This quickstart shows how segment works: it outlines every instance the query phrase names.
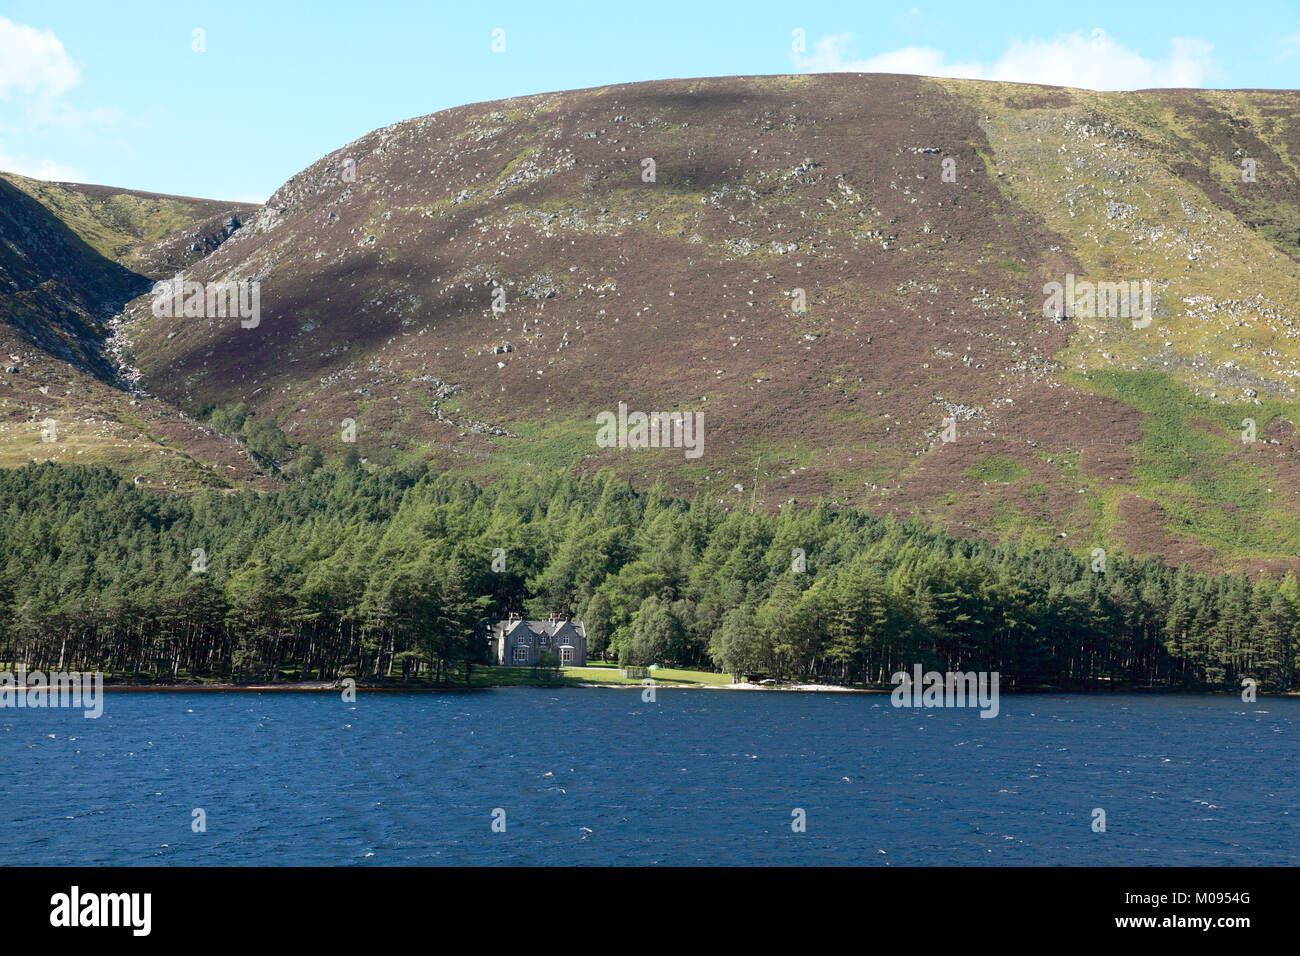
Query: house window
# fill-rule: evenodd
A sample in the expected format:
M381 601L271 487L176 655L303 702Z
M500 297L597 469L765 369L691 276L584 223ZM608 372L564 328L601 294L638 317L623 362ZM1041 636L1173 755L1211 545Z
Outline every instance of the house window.
M527 646L516 646L514 650L514 664L527 663L528 655L528 650Z
M561 659L562 663L567 664L571 663L573 659L573 649L566 647L561 649Z

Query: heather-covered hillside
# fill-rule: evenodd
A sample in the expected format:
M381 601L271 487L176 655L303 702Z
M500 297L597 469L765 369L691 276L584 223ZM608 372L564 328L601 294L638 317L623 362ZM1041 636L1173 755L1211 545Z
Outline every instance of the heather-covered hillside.
M639 482L661 474L681 492L701 488L725 504L771 508L823 496L878 512L925 516L950 531L1160 554L1201 567L1289 565L1299 551L1294 319L1300 306L1297 94L1167 91L1115 94L874 74L659 81L458 107L373 132L291 178L249 225L186 273L191 279L260 281L263 313L256 329L228 319L155 318L140 299L126 331L149 389L189 410L246 400L294 439L341 457L343 421L356 422L356 451L373 462L424 455L481 477L529 463L622 468ZM600 447L594 417L623 401L634 411L704 411L705 452ZM1043 315L1045 283L1150 281L1154 317L1144 328L1122 316ZM1255 182L1242 182L1243 157L1256 161ZM1244 418L1255 421L1257 442L1242 442Z
M144 486L177 491L203 486L270 485L238 445L165 402L133 389L129 359L113 339L113 320L125 303L217 247L256 207L64 183L49 183L5 173L0 176L0 410L0 466L11 467L30 461L107 464Z
M219 211L194 205L188 225L134 246L67 196L55 203L95 247L162 277L190 249L183 282L257 284L261 306L256 320L183 310L157 316L150 294L133 301L109 350L143 391L201 421L253 420L282 433L259 458L267 474L354 455L372 465L419 458L481 480L540 464L591 470L610 464L644 487L656 478L729 507L775 509L821 499L923 520L954 534L1161 556L1202 570L1294 568L1300 551L1296 316L1300 313L1300 105L1294 92L1170 90L1116 93L889 75L840 74L668 81L574 91L461 107L376 130L289 179L265 207L204 239ZM698 448L621 448L599 439L597 416L627 412L698 413L704 433ZM1049 284L1145 289L1147 318L1078 301L1044 310ZM171 225L177 208L134 201Z

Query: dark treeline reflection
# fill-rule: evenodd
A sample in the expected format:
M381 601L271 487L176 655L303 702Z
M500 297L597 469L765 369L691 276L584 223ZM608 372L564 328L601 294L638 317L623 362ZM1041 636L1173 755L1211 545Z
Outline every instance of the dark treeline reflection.
M1019 549L946 536L917 525L822 505L773 515L728 512L710 503L674 498L659 486L639 493L609 471L588 477L539 470L483 488L415 466L378 471L321 469L273 493L215 492L168 498L139 489L104 468L45 464L0 472L0 660L43 670L101 670L118 678L159 680L191 676L244 680L404 677L444 681L465 678L481 653L480 623L512 611L536 618L556 613L585 619L591 656L836 682L887 683L891 674L920 663L928 669L999 671L1003 687L1129 685L1236 690L1248 676L1270 691L1292 686L1300 590L1294 578L1211 577L1111 553L1104 574L1066 551ZM196 548L204 550L205 570L195 573Z

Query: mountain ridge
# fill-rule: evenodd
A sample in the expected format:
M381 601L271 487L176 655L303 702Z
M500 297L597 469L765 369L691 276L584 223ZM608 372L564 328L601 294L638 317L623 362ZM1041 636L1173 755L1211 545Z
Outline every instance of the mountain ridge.
M154 281L197 260L238 229L238 215L249 215L252 207L70 183L48 183L0 172L0 351L5 356L0 377L0 465L12 467L30 461L103 462L145 486L176 491L206 485L269 487L270 483L238 445L164 402L130 388L113 345L113 320L127 301L150 289Z
M147 296L128 305L122 326L150 391L191 413L244 401L298 442L335 459L353 450L374 463L425 457L476 478L543 463L590 470L613 463L639 484L663 478L678 492L703 491L732 508L775 507L821 497L884 514L919 516L951 532L1160 555L1204 570L1297 568L1296 312L1300 312L1300 131L1294 91L1145 91L1117 93L871 73L678 80L600 87L455 107L370 132L295 174L239 230L183 272L192 282L260 281L264 315L252 330L227 320L154 317ZM698 463L664 450L634 452L597 446L595 416L624 402L637 411L705 411L705 454ZM1044 317L1042 287L1071 275L1090 282L1153 281L1154 323L1143 330L1104 316ZM1242 157L1258 162L1257 182L1236 182ZM1239 441L1245 418L1256 419L1257 442ZM505 291L505 312L492 310L496 287ZM802 289L807 311L790 308Z

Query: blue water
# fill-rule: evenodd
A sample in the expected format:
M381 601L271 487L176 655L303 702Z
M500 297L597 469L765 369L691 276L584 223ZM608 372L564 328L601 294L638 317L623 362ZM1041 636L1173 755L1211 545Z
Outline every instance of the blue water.
M8 862L59 864L461 864L1276 865L1300 862L1299 699L1243 704L1236 696L1002 696L1000 716L981 720L976 710L895 710L886 696L659 689L655 703L643 703L639 690L510 688L472 694L361 693L351 705L334 695L298 693L110 693L98 721L71 710L0 710L0 833ZM1093 808L1106 810L1106 833L1092 832ZM206 811L206 832L192 832L193 809ZM795 808L806 811L806 833L792 832ZM505 810L505 833L492 832L492 813Z

